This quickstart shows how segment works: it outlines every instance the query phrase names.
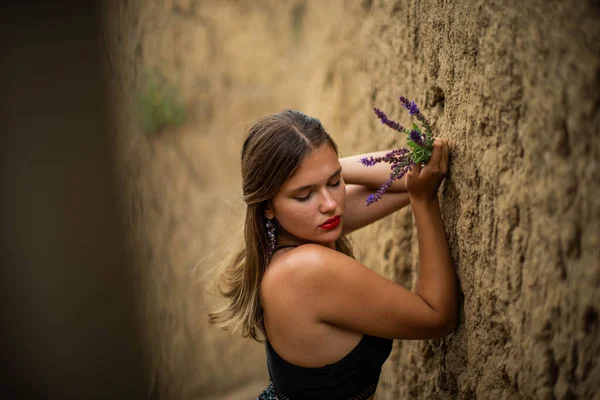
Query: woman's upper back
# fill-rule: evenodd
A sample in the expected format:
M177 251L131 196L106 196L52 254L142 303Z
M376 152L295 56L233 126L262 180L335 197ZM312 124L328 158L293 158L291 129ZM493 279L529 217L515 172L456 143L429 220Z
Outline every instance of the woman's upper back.
M337 361L347 354L360 342L362 334L318 320L317 312L307 301L301 285L295 285L290 271L303 255L299 254L299 250L285 249L275 253L274 257L265 274L261 286L261 299L264 315L264 322L270 344L276 348L281 356L295 365L311 368L320 367ZM309 351L315 348L320 348L319 352Z
M376 389L382 366L392 350L392 340L367 335L321 321L315 318L317 314L306 301L301 285L296 287L285 269L293 268L295 263L302 259L302 252L308 249L278 251L264 276L261 288L265 326L267 334L266 349L269 372L279 398L312 398L369 399Z

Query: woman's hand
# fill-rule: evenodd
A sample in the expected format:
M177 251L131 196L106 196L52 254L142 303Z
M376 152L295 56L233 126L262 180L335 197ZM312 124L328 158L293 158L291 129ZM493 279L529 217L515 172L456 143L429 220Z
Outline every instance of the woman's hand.
M433 150L431 158L423 168L420 164L415 164L410 171L406 174L405 181L406 188L410 195L411 201L426 201L437 200L437 192L448 170L448 154L449 148L447 140L435 138L433 145Z

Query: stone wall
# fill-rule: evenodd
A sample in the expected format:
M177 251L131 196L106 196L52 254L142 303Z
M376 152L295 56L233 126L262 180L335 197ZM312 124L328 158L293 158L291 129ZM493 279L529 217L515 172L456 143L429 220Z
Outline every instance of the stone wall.
M210 1L112 0L106 6L105 59L113 85L116 139L122 173L123 199L137 255L141 298L147 322L148 354L154 365L152 392L164 398L250 398L267 380L263 346L206 327L204 289L198 278L233 247L232 232L241 230L243 207L240 197L239 151L247 127L261 115L293 107L320 118L346 155L401 146L404 142L380 124L371 109L377 106L402 123L410 120L396 99L401 94L417 102L439 136L451 141L451 170L441 190L442 213L461 287L461 324L455 333L438 341L397 341L384 369L376 398L590 398L599 390L600 226L600 8L595 1L454 1L448 0L348 1ZM409 208L354 234L361 262L410 289L417 278L417 238ZM187 113L186 124L151 135L142 133L132 111L135 94L151 71L160 71L178 88Z

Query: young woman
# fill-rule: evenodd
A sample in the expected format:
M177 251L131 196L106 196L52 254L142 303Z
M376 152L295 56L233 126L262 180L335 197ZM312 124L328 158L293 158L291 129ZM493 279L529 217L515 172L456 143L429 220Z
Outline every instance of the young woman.
M259 332L264 338L271 385L258 397L262 399L372 399L378 383L382 366L392 350L392 339L430 339L450 334L457 324L457 284L440 213L437 191L446 174L448 166L448 144L442 139L435 139L432 157L425 166L415 165L404 179L396 181L377 203L366 207L365 200L389 177L389 167L381 164L371 167L363 167L358 160L366 155L338 159L336 145L318 120L293 110L285 110L262 119L251 128L242 148L243 199L247 205L245 224L245 245L220 276L219 293L227 299L224 307L208 315L210 323L229 330L242 329L242 335L260 341ZM415 218L419 245L419 275L414 293L381 276L354 259L350 244L345 235L380 219L410 203Z

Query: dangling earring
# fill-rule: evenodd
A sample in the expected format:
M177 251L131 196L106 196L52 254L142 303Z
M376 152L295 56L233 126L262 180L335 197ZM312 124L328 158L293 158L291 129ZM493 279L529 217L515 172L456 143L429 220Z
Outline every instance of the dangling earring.
M272 220L267 219L267 222L265 223L267 234L268 239L269 255L270 256L274 253L276 245L275 226Z

